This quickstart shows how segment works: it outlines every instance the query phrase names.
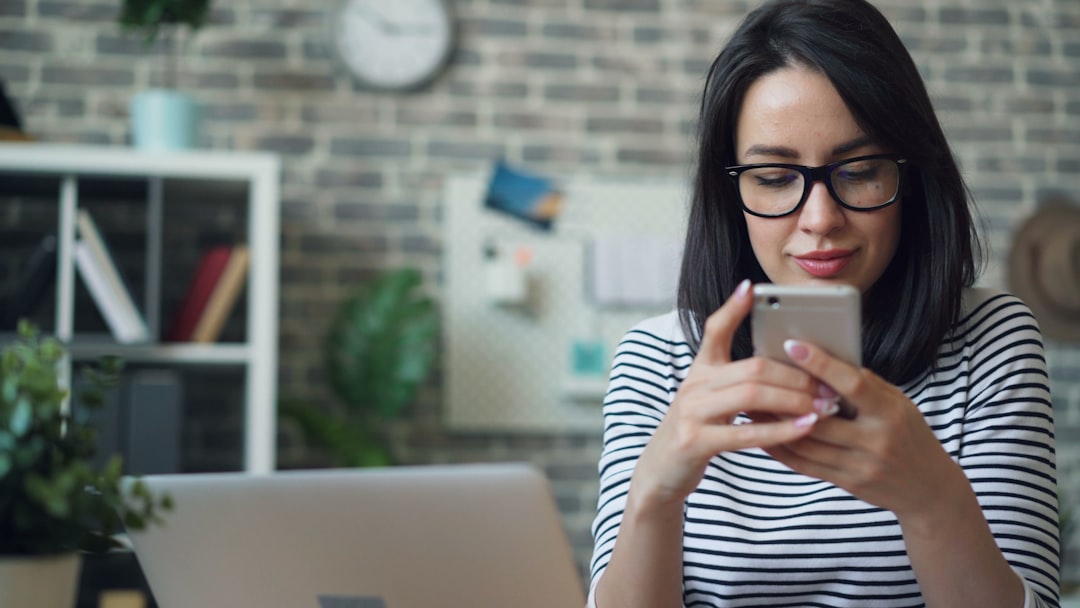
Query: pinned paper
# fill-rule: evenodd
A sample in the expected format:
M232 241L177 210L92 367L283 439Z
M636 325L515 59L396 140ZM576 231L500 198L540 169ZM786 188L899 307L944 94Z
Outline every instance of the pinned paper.
M563 194L551 179L525 173L510 167L500 161L494 168L485 199L485 206L508 214L537 227L547 230L551 228L553 220L559 215L563 205Z
M528 268L533 260L533 249L526 245L490 244L485 248L485 264L486 284L488 297L497 304L506 305L524 305L528 298Z
M597 306L658 308L673 305L678 279L681 260L681 244L678 240L634 236L630 237L598 237L590 243L587 271L589 290L592 302Z
M571 373L576 376L596 376L603 377L607 371L607 362L605 358L605 350L603 342L597 339L574 339L571 345Z

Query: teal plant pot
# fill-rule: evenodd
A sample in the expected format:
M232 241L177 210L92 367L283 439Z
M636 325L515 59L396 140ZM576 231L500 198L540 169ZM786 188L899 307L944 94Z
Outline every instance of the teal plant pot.
M131 101L130 109L133 146L137 149L158 151L191 149L197 146L199 116L198 107L192 98L180 92L163 89L151 89L136 94Z

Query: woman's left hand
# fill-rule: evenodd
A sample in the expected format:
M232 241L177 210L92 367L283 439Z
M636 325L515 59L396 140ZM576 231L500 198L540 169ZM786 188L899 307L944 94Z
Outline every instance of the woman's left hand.
M802 342L790 341L784 345L790 357L801 367L835 390L858 414L853 420L836 417L821 419L809 435L794 442L766 449L770 455L799 473L828 481L866 502L890 510L899 516L924 514L942 499L952 494L966 478L959 466L951 459L929 427L919 409L901 390L867 369L855 367L831 356L824 350Z

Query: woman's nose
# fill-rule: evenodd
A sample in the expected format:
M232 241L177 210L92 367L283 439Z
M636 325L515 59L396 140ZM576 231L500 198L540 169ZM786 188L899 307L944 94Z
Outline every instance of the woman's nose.
M814 234L827 234L842 226L846 221L844 210L831 194L824 182L819 181L812 184L807 200L799 211L799 227L802 231Z

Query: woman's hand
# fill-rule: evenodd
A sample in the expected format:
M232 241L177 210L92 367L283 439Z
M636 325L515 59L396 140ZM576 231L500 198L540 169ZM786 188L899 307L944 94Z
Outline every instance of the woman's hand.
M864 501L889 510L902 519L907 515L925 514L957 491L970 492L963 471L947 454L914 403L898 388L865 368L857 368L831 356L820 348L790 339L785 345L788 355L802 368L832 388L859 413L855 419L829 418L818 423L810 433L796 441L767 448L767 452L794 470L806 475L831 482Z
M744 281L728 301L707 319L700 350L666 415L640 457L633 475L631 494L637 505L668 506L679 505L700 483L709 460L719 453L746 448L775 446L796 441L811 431L818 418L815 401L819 411L829 403L818 398L820 383L804 371L788 365L758 357L731 362L731 344L734 333L752 307L750 282ZM739 412L754 412L771 415L771 421L732 425Z

